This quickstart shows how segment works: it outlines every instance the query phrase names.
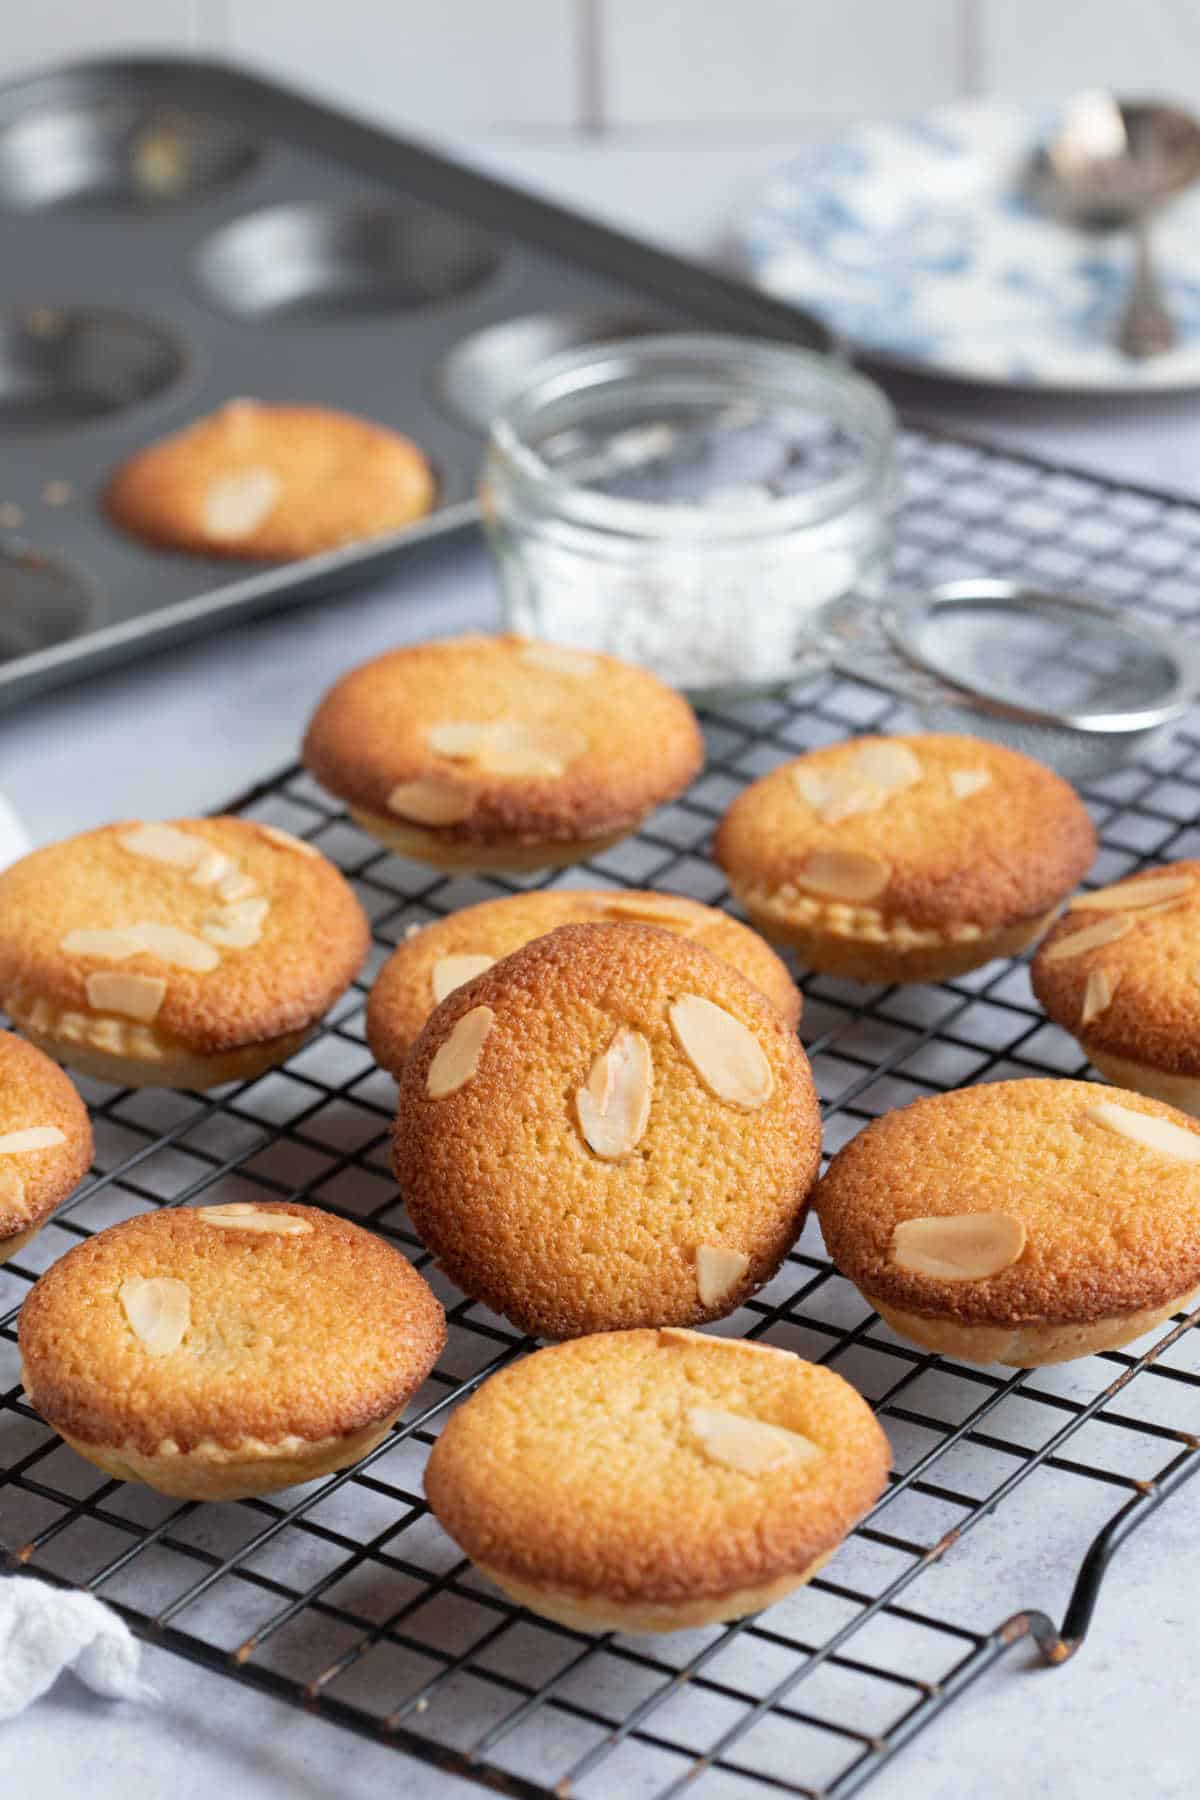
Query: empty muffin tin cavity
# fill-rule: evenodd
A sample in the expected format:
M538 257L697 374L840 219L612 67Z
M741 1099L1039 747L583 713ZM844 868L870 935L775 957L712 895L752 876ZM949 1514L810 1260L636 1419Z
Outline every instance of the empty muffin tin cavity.
M647 314L609 310L582 310L573 312L543 313L511 319L488 327L463 340L443 360L434 374L434 388L440 402L459 420L485 433L498 412L534 379L540 366L557 353L595 343L622 340L663 330L662 323Z
M31 549L0 549L0 662L36 653L77 636L94 622L95 598L88 588L64 565Z
M165 328L137 316L104 309L34 307L0 311L0 436L69 429L124 410L163 391L180 377L187 361L182 347Z
M253 320L284 318L304 320L388 314L450 299L473 290L497 268L498 254L488 237L446 216L426 209L328 205L281 205L246 215L217 232L200 247L196 272L209 299L227 313Z
M160 210L206 196L244 177L259 161L260 146L231 123L169 106L104 96L86 101L34 109L14 119L0 133L0 202L19 210L121 211Z

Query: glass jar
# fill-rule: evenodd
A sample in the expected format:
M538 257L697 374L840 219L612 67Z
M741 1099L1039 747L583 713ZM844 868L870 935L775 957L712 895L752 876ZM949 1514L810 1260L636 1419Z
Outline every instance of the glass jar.
M894 414L880 389L831 359L787 345L720 335L674 334L585 347L551 359L493 421L483 479L483 513L501 576L509 628L564 644L609 652L645 666L697 697L762 691L794 680L820 631L822 613L847 595L880 595L887 572L897 480Z

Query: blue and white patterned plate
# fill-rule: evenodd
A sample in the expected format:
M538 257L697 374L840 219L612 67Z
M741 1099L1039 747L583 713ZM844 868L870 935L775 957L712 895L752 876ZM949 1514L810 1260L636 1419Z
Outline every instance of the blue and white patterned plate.
M1163 213L1153 233L1158 266L1181 340L1177 349L1141 363L1118 352L1112 340L1129 279L1131 247L1127 234L1089 235L1044 217L1021 194L1021 174L1031 149L1053 132L1059 115L1056 107L965 103L911 119L852 128L808 147L772 178L756 207L735 228L753 279L770 292L813 309L857 349L902 367L976 381L1075 391L1172 389L1200 385L1200 187Z

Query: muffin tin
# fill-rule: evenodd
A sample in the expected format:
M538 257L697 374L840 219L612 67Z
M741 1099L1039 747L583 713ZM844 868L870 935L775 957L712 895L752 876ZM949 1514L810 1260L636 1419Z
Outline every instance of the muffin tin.
M575 216L231 67L180 59L82 63L0 87L0 208L7 251L0 272L0 704L287 600L318 594L394 555L405 544L472 522L485 423L494 409L548 353L598 338L697 324L828 348L825 330L799 311ZM337 406L406 432L428 453L440 478L437 509L410 528L300 562L272 565L151 550L118 533L99 504L108 476L130 453L237 395Z

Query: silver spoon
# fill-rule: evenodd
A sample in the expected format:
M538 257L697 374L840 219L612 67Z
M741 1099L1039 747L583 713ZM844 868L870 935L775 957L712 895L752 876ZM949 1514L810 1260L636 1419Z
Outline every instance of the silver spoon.
M1200 122L1181 108L1162 103L1118 101L1105 93L1082 94L1070 107L1059 134L1033 155L1028 183L1035 198L1048 209L1087 231L1131 230L1134 240L1134 266L1129 292L1116 335L1119 348L1131 358L1144 359L1171 348L1178 338L1155 273L1150 250L1150 225L1155 212L1200 177Z

